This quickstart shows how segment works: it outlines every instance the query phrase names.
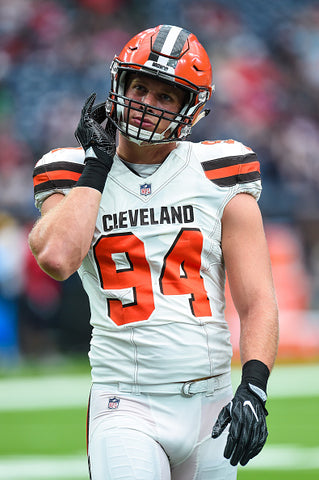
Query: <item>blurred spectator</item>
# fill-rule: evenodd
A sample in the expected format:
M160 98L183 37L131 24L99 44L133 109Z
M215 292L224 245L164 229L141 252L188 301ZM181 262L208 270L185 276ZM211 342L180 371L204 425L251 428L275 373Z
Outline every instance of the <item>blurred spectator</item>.
M79 0L79 3L91 10L92 10L97 14L109 14L107 15L113 14L123 7L123 4L126 4L125 0Z
M12 216L0 211L0 369L11 364L15 364L18 359L19 354L18 335L18 321L17 302L22 290L23 280L21 267L23 264L24 240L22 230L19 225Z
M54 280L42 271L28 248L24 248L23 275L24 279L23 286L18 304L19 322L19 344L21 352L24 356L35 357L54 355L57 353L57 345L56 338L59 325L59 316L61 305L61 298L62 284ZM25 239L28 232L27 228L25 231Z
M34 213L33 201L31 187L32 189L32 153L27 143L19 139L19 136L13 137L10 131L9 123L0 130L0 150L1 154L0 159L0 208L12 213L18 218L28 216Z

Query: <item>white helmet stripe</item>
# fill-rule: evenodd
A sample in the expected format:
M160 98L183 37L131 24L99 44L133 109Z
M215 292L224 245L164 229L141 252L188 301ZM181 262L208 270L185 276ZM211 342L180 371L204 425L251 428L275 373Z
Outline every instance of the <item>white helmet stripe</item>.
M165 55L170 56L175 48L175 44L178 37L182 29L178 27L172 27L169 32L168 34L161 50L161 54Z
M179 57L181 53L186 40L189 35L189 32L179 27L164 25L160 30L158 34L152 47L152 50L149 57L149 60L160 62L163 65L173 61L176 67L176 61ZM171 58L163 58L163 56L169 57Z

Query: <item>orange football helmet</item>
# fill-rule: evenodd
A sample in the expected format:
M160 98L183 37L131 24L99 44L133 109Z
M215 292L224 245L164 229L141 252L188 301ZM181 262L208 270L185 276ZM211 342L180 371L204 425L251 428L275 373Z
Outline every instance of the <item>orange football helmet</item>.
M145 143L160 143L185 139L190 134L192 126L210 111L202 109L211 96L213 90L212 81L212 69L207 53L194 34L180 27L168 25L161 25L154 28L148 29L138 34L129 41L119 55L115 57L111 65L111 89L106 104L107 114L116 125L120 132L131 140L139 144ZM172 121L172 112L145 104L146 103L131 100L125 96L127 76L131 72L144 74L182 88L188 93L186 103ZM157 119L153 132L128 124L129 115L125 115L125 108L129 114L130 109L142 111L143 115L154 115ZM162 133L157 132L157 127L162 119L171 120L168 128Z

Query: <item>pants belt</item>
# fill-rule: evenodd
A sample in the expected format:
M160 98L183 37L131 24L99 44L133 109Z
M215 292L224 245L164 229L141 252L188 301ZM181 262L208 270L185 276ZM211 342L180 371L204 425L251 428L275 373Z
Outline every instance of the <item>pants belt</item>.
M130 384L120 382L117 384L108 385L111 387L116 388L121 392L126 393L143 394L141 393L152 394L180 394L186 397L191 397L196 394L201 393L206 393L206 395L212 395L217 390L231 385L231 377L230 373L224 374L200 380L187 381L183 383L179 382L174 383L149 385L143 384Z

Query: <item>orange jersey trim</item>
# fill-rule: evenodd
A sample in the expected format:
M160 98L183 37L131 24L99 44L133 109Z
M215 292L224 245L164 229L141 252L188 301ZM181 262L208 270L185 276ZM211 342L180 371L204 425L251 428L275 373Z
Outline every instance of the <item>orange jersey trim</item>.
M239 164L231 166L209 170L205 171L206 177L211 180L216 179L225 178L241 174L245 174L253 172L260 172L260 165L258 161L254 161L249 163L243 164Z
M82 147L61 147L54 149L49 153L53 153L61 150L67 150L65 149L72 150L82 150Z
M42 173L39 174L34 177L33 180L34 187L46 182L54 180L72 180L76 182L79 178L81 175L81 173L73 172L66 170L57 170L59 171L54 171Z

